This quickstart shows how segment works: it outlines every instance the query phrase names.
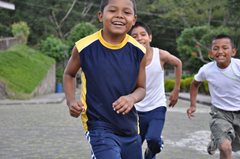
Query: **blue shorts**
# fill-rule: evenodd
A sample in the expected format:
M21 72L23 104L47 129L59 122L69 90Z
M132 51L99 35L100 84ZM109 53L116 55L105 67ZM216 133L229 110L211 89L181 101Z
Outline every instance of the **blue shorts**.
M114 134L111 132L105 129L97 128L99 129L91 130L85 134L87 138L87 139L91 146L92 150L92 159L142 159L141 139L139 135L133 136L121 136Z
M163 128L164 127L166 111L166 107L163 106L147 112L138 112L139 118L140 129L140 133L142 141L142 144L146 139L148 147L154 154L158 153L162 150L163 146L163 141L161 137Z

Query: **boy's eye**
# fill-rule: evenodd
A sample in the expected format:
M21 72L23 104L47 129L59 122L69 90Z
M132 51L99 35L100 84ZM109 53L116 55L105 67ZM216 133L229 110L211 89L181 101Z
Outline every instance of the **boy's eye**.
M129 11L125 11L125 14L133 14Z
M111 12L115 12L115 10L113 9L108 10Z
M134 38L136 38L138 36L135 34L130 35Z
M227 47L223 47L224 50L227 50L229 48Z

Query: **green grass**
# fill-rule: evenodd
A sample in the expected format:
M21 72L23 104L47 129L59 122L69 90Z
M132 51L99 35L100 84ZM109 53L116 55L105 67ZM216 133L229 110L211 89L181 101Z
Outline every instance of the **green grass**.
M44 78L46 75L51 65L55 63L54 59L51 58L25 45L16 45L5 51L1 51L0 54L0 81L4 83L5 84L7 88L7 92L13 97L10 98L17 98L21 96L26 96L31 94Z

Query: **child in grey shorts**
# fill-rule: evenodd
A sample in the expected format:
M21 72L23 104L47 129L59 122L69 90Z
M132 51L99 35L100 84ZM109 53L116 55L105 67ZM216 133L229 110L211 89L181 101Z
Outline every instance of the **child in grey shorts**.
M211 97L212 108L210 113L211 117L210 125L211 135L211 140L208 146L207 150L210 155L214 154L215 150L219 148L220 154L220 159L232 159L232 151L236 151L240 150L240 84L240 60L232 57L236 55L236 49L234 45L230 36L221 34L213 38L212 43L210 54L214 61L208 63L201 67L197 74L195 75L190 87L190 101L191 103L189 109L187 110L187 114L189 118L193 117L193 114L196 110L196 99L198 92L199 86L204 80L208 81L209 90Z

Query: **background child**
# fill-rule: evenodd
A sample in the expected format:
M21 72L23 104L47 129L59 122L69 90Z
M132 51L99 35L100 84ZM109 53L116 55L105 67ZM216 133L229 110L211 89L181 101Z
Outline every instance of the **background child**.
M64 73L64 88L69 109L71 116L78 117L82 112L82 118L83 126L86 131L86 136L91 145L92 151L92 158L103 159L141 159L142 155L140 138L138 134L138 122L137 113L133 105L145 97L145 57L144 59L145 48L138 43L131 37L127 33L134 24L136 20L136 5L134 0L101 0L101 10L98 14L99 21L103 23L103 28L99 31L78 41L72 51L72 55L69 60ZM74 83L76 74L80 67L82 70L82 82L81 101L76 101L75 96L75 87Z
M177 103L180 88L180 84L182 69L182 64L180 60L176 57L172 55L167 51L150 46L152 39L152 34L150 29L145 23L137 22L132 28L129 34L145 47L147 51L146 54L146 95L143 100L135 104L137 110L139 115L140 131L142 142L146 139L148 147L145 152L145 159L151 159L155 158L155 155L160 152L163 147L163 142L161 137L163 128L165 122L166 106L166 99L164 85L164 66L166 63L170 64L175 67L175 77L176 79L175 86L169 98L169 106L172 107Z
M212 134L212 140L209 144L207 149L208 153L212 155L218 147L220 151L220 159L232 159L232 150L235 151L240 150L240 84L240 60L231 57L236 54L236 50L232 41L231 37L227 35L222 34L213 38L212 43L210 56L215 60L201 67L198 73L195 75L190 87L190 100L191 104L187 112L188 117L192 119L193 114L196 110L196 99L198 92L199 87L201 83L205 80L209 81L208 82L211 99L212 106L210 115L211 115L210 127Z

